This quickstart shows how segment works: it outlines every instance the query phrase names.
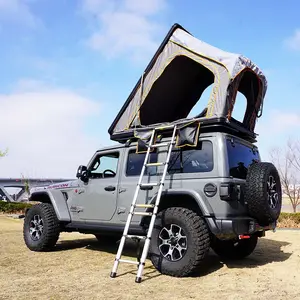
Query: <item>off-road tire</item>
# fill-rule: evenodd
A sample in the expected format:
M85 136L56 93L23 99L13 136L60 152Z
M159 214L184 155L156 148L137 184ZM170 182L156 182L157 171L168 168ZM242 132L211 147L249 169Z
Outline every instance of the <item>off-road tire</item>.
M186 208L178 207L171 207L173 208L168 208L160 212L157 216L151 240L149 252L149 257L155 267L160 273L176 277L183 277L188 276L198 270L210 247L210 237L208 228L204 220L194 212ZM181 227L185 234L187 249L185 253L181 259L177 261L171 261L164 257L159 249L160 240L159 235L163 228L171 225L174 224Z
M278 172L274 165L272 163L262 162L252 164L249 168L248 173L246 178L245 195L245 201L248 205L249 215L257 220L259 224L263 226L272 223L277 220L279 216L281 211L282 201L282 195L280 179ZM269 203L268 192L268 180L272 175L276 183L275 189L278 196L276 207L272 208Z
M23 237L26 245L30 250L39 252L51 250L55 245L59 237L60 231L60 225L53 207L50 203L40 203L30 208L27 212L24 219L23 232ZM33 218L38 215L40 216L43 222L43 231L38 240L33 239L30 233L30 225Z
M215 237L213 238L211 243L211 247L217 255L224 259L238 259L236 260L242 259L250 255L255 249L257 244L258 238L257 236L253 235L248 239L234 240L221 240Z

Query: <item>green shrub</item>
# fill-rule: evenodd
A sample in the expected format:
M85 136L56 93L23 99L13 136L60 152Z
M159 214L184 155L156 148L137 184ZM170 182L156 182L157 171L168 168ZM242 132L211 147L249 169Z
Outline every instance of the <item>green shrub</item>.
M0 201L0 212L5 213L24 213L26 209L31 207L33 205L28 203L9 202Z
M294 221L295 223L300 224L300 213L290 213L282 212L280 215L278 222L279 220L279 222L284 220L285 219L289 219Z

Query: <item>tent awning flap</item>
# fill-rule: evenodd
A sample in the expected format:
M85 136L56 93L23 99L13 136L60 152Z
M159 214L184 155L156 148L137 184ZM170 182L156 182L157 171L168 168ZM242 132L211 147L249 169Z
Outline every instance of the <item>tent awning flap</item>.
M267 87L267 80L261 71L253 62L241 55L224 51L208 44L192 36L179 25L175 24L171 29L148 66L143 77L143 82L139 81L115 119L109 130L112 140L115 134L134 130L134 128L150 126L159 123L167 123L186 118L197 102L202 103L204 109L206 108L205 118L225 117L230 119L234 107L237 90L244 94L248 101L243 124L249 130L254 130L257 113L261 106ZM212 92L208 100L201 98L203 91L212 84ZM141 82L143 86L143 92L141 96Z

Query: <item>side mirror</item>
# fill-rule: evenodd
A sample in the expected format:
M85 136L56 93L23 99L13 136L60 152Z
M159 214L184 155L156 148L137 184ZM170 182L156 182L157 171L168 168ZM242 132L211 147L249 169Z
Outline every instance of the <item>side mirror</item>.
M80 165L77 170L77 172L76 177L80 179L84 182L87 182L88 180L87 171L87 167L82 165Z

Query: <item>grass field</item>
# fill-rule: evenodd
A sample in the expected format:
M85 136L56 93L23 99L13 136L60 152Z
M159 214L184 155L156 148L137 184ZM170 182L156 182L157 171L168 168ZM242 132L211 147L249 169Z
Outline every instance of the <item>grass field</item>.
M109 276L117 248L116 244L102 245L91 235L87 235L62 233L55 251L44 253L37 253L29 251L25 246L22 237L22 220L14 219L0 216L0 299L115 299L160 299L164 300L185 299L299 299L300 291L300 231L294 231L280 230L275 233L271 232L261 239L255 252L248 258L240 262L223 262L211 251L201 272L192 278L174 278L162 275L155 270L149 261L146 266L144 281L140 284L134 283L136 267L122 264L119 269L119 276L111 280ZM136 252L132 243L126 250L126 256L132 256Z

